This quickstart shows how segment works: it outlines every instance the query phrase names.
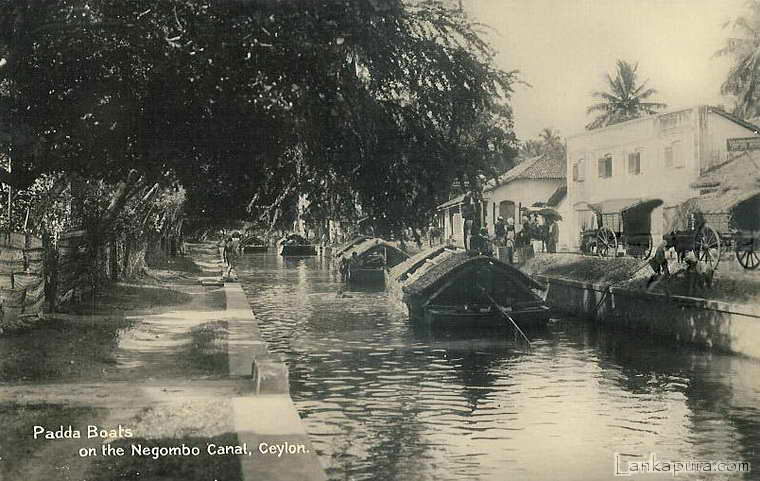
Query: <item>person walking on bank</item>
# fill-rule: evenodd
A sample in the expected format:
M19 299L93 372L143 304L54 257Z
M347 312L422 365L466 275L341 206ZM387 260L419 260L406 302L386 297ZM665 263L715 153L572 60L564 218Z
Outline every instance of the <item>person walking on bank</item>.
M497 246L506 246L506 234L507 228L504 221L503 217L499 216L494 227L495 231L496 242Z
M472 198L470 193L467 193L464 197L462 206L461 207L461 214L463 221L463 243L465 250L469 250L469 240L473 226L473 223L475 211L472 202Z
M239 247L234 241L232 237L228 237L224 245L224 254L223 256L227 264L227 268L225 276L225 280L232 280L232 271L236 266L239 254Z
M548 227L547 242L547 251L550 253L556 253L559 236L559 228L558 223L555 219L551 219Z

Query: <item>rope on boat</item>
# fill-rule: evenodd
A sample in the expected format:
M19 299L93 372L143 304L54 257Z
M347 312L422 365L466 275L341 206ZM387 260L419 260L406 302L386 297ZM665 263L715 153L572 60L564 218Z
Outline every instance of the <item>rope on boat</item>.
M499 305L487 291L483 287L479 286L482 292L489 300L503 317L509 321L514 328L516 333L519 333L522 338L525 342L529 350L532 348L532 344L528 338L516 322L506 311L506 309Z

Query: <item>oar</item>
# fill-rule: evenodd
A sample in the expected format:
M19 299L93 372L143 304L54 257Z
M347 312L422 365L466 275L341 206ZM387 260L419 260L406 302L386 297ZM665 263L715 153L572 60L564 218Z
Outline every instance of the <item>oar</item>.
M507 315L506 309L499 305L487 291L482 287L480 288L482 292L489 300L503 317L509 321L510 321L516 332L519 333L526 343L530 350L532 346L530 341L516 322L508 313Z

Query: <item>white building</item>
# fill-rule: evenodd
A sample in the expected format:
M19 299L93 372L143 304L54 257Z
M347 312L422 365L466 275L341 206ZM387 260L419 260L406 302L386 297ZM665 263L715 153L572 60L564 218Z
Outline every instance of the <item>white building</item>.
M705 171L728 160L727 139L758 136L758 128L718 109L705 106L697 106L642 118L570 136L567 140L567 186L568 218L565 224L573 234L570 240L572 249L578 247L580 230L590 226L593 217L587 205L606 202L618 206L625 205L627 199L660 199L664 204L652 211L651 226L653 240L661 239L663 231L663 209L682 202L700 193L690 185Z
M542 203L559 210L563 208L566 188L566 159L538 156L521 162L498 178L497 182L490 182L484 187L481 211L481 224L486 226L490 235L494 235L494 226L499 215L505 219L513 218L518 229L522 221L522 209L530 207L537 203ZM463 225L460 208L465 195L460 195L438 206L439 225L443 228L444 239L452 239L455 245L463 246ZM563 243L562 238L563 228L560 223L560 249Z

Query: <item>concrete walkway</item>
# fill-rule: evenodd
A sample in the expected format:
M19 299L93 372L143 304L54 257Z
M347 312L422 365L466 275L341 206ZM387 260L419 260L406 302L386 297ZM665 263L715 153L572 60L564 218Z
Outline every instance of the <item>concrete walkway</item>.
M214 246L191 245L191 259L200 268L195 279L159 286L188 296L177 296L176 305L165 305L160 311L144 314L128 312L122 316L135 322L128 328L120 330L112 351L114 364L95 377L88 371L58 379L24 381L25 377L0 383L0 423L6 423L0 437L0 479L59 480L103 480L130 479L198 481L242 479L248 481L299 481L326 480L325 474L288 393L287 367L268 351L240 284L200 286L199 278L218 278L221 266ZM67 316L68 322L97 325L112 313L95 316ZM63 439L45 439L42 434L35 437L36 425ZM168 452L167 447L197 448L197 453ZM124 449L124 454L104 450L104 446ZM67 438L67 433L80 432L80 438ZM88 438L89 430L98 434Z

